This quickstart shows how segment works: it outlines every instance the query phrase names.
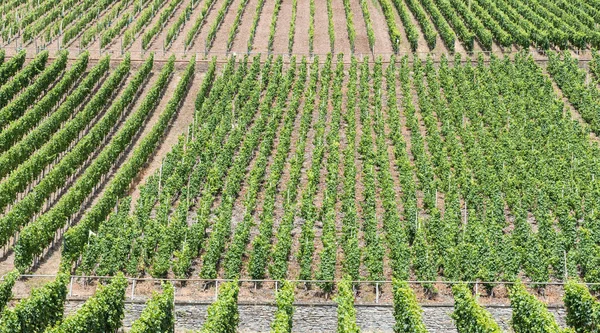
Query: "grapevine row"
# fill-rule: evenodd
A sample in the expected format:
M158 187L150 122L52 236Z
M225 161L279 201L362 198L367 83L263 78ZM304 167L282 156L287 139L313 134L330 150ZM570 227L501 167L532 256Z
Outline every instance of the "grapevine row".
M157 146L173 116L176 112L188 88L189 83L194 73L194 66L188 65L167 106L161 113L157 123L153 126L148 134L142 138L139 144L134 150L131 156L127 161L116 173L107 185L103 194L78 225L68 231L65 235L63 250L63 259L75 261L82 252L89 235L89 231L96 231L118 200L124 196L131 182L137 175L143 166L148 160ZM171 75L174 65L174 57L171 57L168 63L163 67L158 80L140 106L139 111L146 114L157 107L162 92L166 87L166 83ZM196 62L193 57L190 64Z
M323 248L319 254L320 262L316 275L319 280L334 280L335 276L337 259L337 251L336 206L338 199L339 166L340 158L339 154L340 146L340 134L342 103L342 92L344 73L343 54L339 54L337 61L335 73L332 83L332 97L333 111L331 116L329 132L326 139L327 149L326 180L325 184L324 199L320 214L320 218L323 224L323 231L321 236L321 240ZM320 287L325 292L330 293L333 289L333 283L323 283Z
M56 231L64 225L67 219L79 210L79 204L83 202L94 189L98 183L111 168L111 164L118 159L143 124L145 119L151 110L155 108L158 103L158 95L149 95L143 104L127 120L109 143L75 183L50 210L33 223L24 228L16 245L15 251L16 255L15 262L16 266L25 269L30 266L33 257L41 254L44 248L48 246L52 240ZM144 137L140 145L134 152L132 157L126 165L120 169L122 172L127 171L130 164L144 158L135 155L147 155L148 151L138 152L144 148L145 141L152 139L157 140L173 115L176 111L180 101L187 90L187 85L193 72L193 66L192 70L188 69L180 82L168 106L162 113L157 124L153 126L153 130ZM117 174L111 182L123 181ZM174 59L170 58L167 68L172 68ZM73 203L78 203L74 207Z
M164 8L159 17L159 18L150 29L146 31L142 37L142 49L147 50L151 42L156 35L160 32L179 6L184 0L171 0L168 4L166 8Z
M40 73L31 84L26 87L21 93L0 110L0 128L5 128L12 122L21 117L26 111L30 105L35 104L39 97L44 91L49 89L56 79L61 77L62 73L66 66L68 53L65 51L59 54L56 60L42 71Z
M0 152L4 152L8 150L19 141L30 133L32 129L36 127L62 100L67 98L66 94L72 89L73 85L81 79L88 65L89 53L85 52L78 59L64 75L57 84L45 93L43 97L28 110L17 120L6 126L0 134Z
M79 143L75 141L81 131L85 129L100 110L103 103L113 92L122 81L129 71L129 58L126 58L112 76L108 78L107 82L84 109L70 122L63 127L55 136L27 160L16 168L2 184L3 190L2 207L5 207L13 201L18 193L24 190L26 186L40 174L55 155L61 153L70 146L74 147L51 170L39 183L2 218L7 223L3 223L1 235L2 244L6 244L12 235L27 223L33 215L41 211L51 194L63 186L68 179L76 172L79 167L97 147L96 145L102 142L102 138L113 127L109 121L107 128L93 126L89 132ZM119 108L114 108L114 113L119 114Z
M299 240L300 244L298 252L298 259L300 267L299 279L303 280L308 280L312 278L312 269L314 249L315 227L315 223L319 218L319 213L315 202L315 198L320 182L321 167L326 151L326 137L325 133L328 116L328 105L331 87L332 72L331 69L332 57L329 56L322 71L321 80L321 89L319 93L318 112L318 119L314 127L315 132L313 153L309 168L307 172L307 183L302 191L299 208L296 214L305 220L301 232ZM288 258L290 249L287 242L281 242L282 240L278 234L278 239L283 247L275 248L273 255L274 263L273 267L281 276L277 279L283 279L287 274L287 270L289 265Z

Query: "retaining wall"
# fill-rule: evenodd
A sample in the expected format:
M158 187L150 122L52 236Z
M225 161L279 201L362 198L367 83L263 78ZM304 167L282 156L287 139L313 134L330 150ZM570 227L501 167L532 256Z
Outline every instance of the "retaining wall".
M337 323L335 304L297 304L295 308L293 330L298 333L335 332ZM239 333L256 333L269 332L276 308L273 304L250 304L244 303L239 305L240 320ZM372 332L391 333L394 325L393 308L388 305L356 305L357 315L357 321L363 332ZM176 303L176 331L180 333L199 330L206 319L207 309L210 303ZM456 333L450 314L453 310L452 305L424 305L423 319L430 333ZM509 326L512 309L507 306L490 306L486 307L505 331L510 331ZM125 329L129 328L134 320L138 318L145 306L144 302L127 301L124 322ZM555 316L560 325L565 326L565 309L561 307L550 307L549 309ZM84 300L68 300L65 306L65 313L70 313L78 308L83 304Z

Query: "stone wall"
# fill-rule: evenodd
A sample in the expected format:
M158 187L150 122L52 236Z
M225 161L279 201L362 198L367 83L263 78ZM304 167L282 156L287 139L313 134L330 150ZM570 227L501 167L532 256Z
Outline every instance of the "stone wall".
M295 308L294 321L294 332L304 333L335 332L337 323L335 304L297 304ZM383 305L356 305L357 321L363 332L379 332L384 333L393 332L394 319L392 306ZM269 332L276 308L273 304L239 304L240 319L239 332L244 333L256 333ZM176 303L176 326L177 332L187 332L200 329L205 320L209 303ZM423 306L423 319L430 333L456 333L450 314L453 310L452 306L448 305ZM505 331L510 331L509 326L511 314L511 308L506 306L491 306L487 308ZM124 323L124 328L129 328L132 322L138 318L145 305L143 302L127 302ZM563 307L550 307L550 311L554 314L559 323L564 326L566 313ZM81 306L84 300L68 300L64 309L67 314L72 312Z

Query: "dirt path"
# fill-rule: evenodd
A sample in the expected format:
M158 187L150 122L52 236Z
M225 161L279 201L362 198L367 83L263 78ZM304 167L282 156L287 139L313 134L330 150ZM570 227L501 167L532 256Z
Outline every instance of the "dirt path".
M131 53L133 57L138 58L142 56L147 53L142 49L142 40L145 33L153 26L158 22L161 15L168 7L169 1L165 1L163 5L157 12L153 18L145 25L135 38L133 42L129 47L125 48L125 50ZM116 43L117 51L120 52L120 47L119 43ZM116 40L121 37L117 37Z
M196 36L188 48L188 51L192 53L196 53L204 55L205 49L205 42L210 28L215 21L217 17L219 9L221 8L225 0L217 0L213 5L211 9L207 14L203 24L197 33ZM199 7L197 7L197 14L191 19L190 26L193 25L199 14ZM186 37L183 37L183 40L180 42L183 44ZM185 34L187 35L187 31Z
M147 51L151 52L155 52L156 54L167 53L170 51L174 52L175 50L171 47L167 52L166 48L167 46L166 42L167 34L170 28L184 11L189 4L193 0L186 0L181 2L161 29L154 37L150 43ZM183 24L189 23L188 21Z
M247 45L249 38L250 34L250 30L259 0L249 0L247 4L243 15L242 16L240 24L232 46L231 51L235 53L247 53Z
M328 17L326 0L318 1L320 0L315 0L314 32L314 54L321 55L325 55L331 52L329 32L328 31Z
M182 28L172 42L168 50L169 52L173 52L178 54L178 58L185 59L187 60L191 56L189 52L187 52L185 46L185 42L189 33L192 29L196 21L201 14L201 9L205 6L206 2L211 0L199 0L198 3L192 12L187 21L183 24ZM214 7L214 6L208 10L206 17L209 15ZM199 30L206 25L206 18L205 19ZM195 52L191 52L192 54Z
M15 256L14 251L11 250L0 262L0 276L2 276L8 273L14 269L14 258Z
M389 54L393 53L393 51L386 22L379 3L375 4L372 0L367 0L368 6L373 28L375 34L374 53L377 54ZM364 20L361 14L361 18Z
M342 0L332 0L332 4L333 18L335 34L335 53L343 53L348 56L351 52L350 42L348 33L346 16L344 6ZM349 57L346 57L346 60L349 60Z
M40 275L52 275L58 273L62 256L61 248L60 246L56 246L39 262L38 267L33 270L33 274Z
M359 1L350 1L351 8L351 12L353 17L353 21L356 34L355 41L355 53L360 54L367 54L371 52L370 48L367 34L367 30L366 26L360 5Z
M288 48L290 25L292 17L292 0L284 0L281 5L280 10L278 16L274 39L273 48L273 52L276 54L288 54Z
M227 42L229 38L229 34L235 20L237 13L238 8L242 2L242 0L233 0L226 13L224 17L223 21L221 25L217 31L214 41L209 51L212 53L222 54L225 55L227 51ZM202 42L206 44L206 41Z
M295 29L293 49L292 50L294 54L300 54L307 55L309 54L308 35L310 15L310 0L298 0L297 7L296 27Z
M268 49L268 43L270 32L270 27L275 4L275 0L266 0L257 26L253 46L252 52L259 53L267 53Z

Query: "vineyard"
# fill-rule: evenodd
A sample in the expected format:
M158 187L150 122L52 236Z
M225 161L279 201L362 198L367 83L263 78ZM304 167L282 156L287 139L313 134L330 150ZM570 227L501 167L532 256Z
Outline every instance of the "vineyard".
M308 332L447 332L584 333L600 331L600 182L600 63L600 0L322 0L5 0L0 7L0 332ZM301 326L319 320L303 307L316 305L335 309L333 326ZM202 313L189 324L190 313L206 305ZM435 306L444 308L441 320L431 313ZM253 319L247 315L248 306L258 306ZM260 320L267 325L246 324L244 320ZM389 317L372 326L382 312Z
M26 49L33 53L42 50L89 50L96 58L104 53L115 54L131 53L134 58L142 59L147 52L155 52L167 58L171 52L187 58L196 55L214 55L224 57L231 53L243 54L247 53L308 55L336 53L368 55L422 53L444 54L450 52L513 52L521 49L544 53L550 50L566 49L581 50L600 47L600 3L596 0L575 1L571 0L370 0L285 1L281 0L62 0L6 0L0 6L0 37L6 50Z

